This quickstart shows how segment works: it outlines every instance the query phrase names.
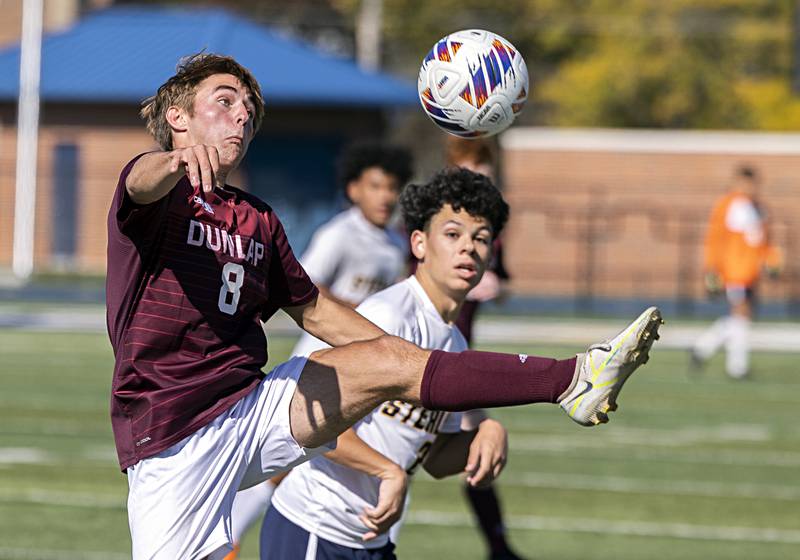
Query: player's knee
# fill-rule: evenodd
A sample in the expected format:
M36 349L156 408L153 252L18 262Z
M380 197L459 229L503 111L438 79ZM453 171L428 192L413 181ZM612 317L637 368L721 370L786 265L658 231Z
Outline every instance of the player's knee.
M405 361L410 354L413 354L414 350L418 350L417 347L405 340L396 336L388 335L383 335L369 342L374 345L371 351L377 356L381 356L381 361L387 368L392 370L396 369L397 364Z
M422 350L413 344L399 337L388 335L384 335L371 341L370 355L375 357L374 364L386 381L386 384L398 389L404 389L408 378L414 378L415 365L421 360Z

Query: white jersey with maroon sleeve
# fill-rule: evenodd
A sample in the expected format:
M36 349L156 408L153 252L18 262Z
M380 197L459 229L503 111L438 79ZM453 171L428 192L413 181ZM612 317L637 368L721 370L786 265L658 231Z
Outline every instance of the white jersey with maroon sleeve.
M327 287L334 297L357 305L373 294L393 284L402 278L405 272L408 252L407 240L392 228L383 229L369 223L356 206L336 216L330 221L318 229L300 260L304 268L315 284ZM315 350L326 347L324 343L304 331L293 350L292 355L306 355Z
M385 534L365 544L361 539L368 530L358 518L364 508L377 504L379 479L350 468L339 465L323 457L318 457L292 471L275 492L272 503L277 510L292 522L323 539L352 548L377 548L385 545L389 537ZM369 445L411 473L419 466L439 433L460 432L461 414L429 410L400 401L389 401L381 405L354 426L357 435ZM467 349L466 341L455 326L444 321L417 280L413 276L369 298L356 310L388 333L399 336L424 348L459 352Z
M406 239L392 228L380 228L367 221L360 209L353 207L336 216L317 231L300 260L307 273L316 284L327 287L334 296L354 304L359 304L369 296L393 284L404 276L408 252Z

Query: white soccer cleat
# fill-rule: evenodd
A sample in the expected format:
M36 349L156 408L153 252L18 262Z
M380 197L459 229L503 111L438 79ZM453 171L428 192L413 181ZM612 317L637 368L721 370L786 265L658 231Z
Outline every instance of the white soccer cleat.
M654 341L659 338L658 329L663 322L660 310L655 307L650 307L617 336L603 343L590 346L586 353L579 357L580 362L576 383L559 402L562 409L576 422L586 427L607 422L609 412L617 409L616 398L628 377L641 365L648 361L650 349Z

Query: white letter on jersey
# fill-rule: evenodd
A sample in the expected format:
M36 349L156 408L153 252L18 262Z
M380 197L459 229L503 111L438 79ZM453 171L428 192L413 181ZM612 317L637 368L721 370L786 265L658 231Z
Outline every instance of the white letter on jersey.
M239 259L243 259L244 255L242 248L242 244L240 235L236 234L235 236L236 246L237 255Z
M203 225L199 222L195 220L190 220L190 227L187 239L187 244L197 246L201 246L204 241L204 232Z
M234 246L232 237L225 230L221 230L222 238L222 253L228 253L232 258L234 255Z
M246 261L251 263L252 265L254 262L254 246L255 240L251 239L249 244L248 245L247 253L245 259Z
M262 259L264 255L264 245L254 239L251 239L248 248L245 260L256 266L258 265L258 261Z
M213 237L212 232L212 228L210 225L206 225L207 233L206 246L211 250L216 252L220 250L221 246L221 237L219 228L215 227L213 229L217 234L217 238L216 243L212 243L212 239Z
M229 262L223 266L222 277L223 283L220 289L218 303L219 310L230 315L234 315L237 309L238 303L240 296L240 289L244 281L244 270L241 264ZM231 301L227 301L230 293Z
M254 266L258 266L258 261L262 259L264 255L264 246L263 244L259 242L255 242L255 255Z

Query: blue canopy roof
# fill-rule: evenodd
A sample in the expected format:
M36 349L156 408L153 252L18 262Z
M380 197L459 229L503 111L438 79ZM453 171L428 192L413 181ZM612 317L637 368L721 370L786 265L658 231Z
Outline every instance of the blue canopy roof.
M327 55L299 41L285 37L224 10L203 8L177 9L154 7L117 7L91 13L67 31L46 35L43 40L41 98L48 101L137 102L154 93L158 86L174 73L176 64L181 57L203 50L232 56L252 71L261 84L267 104L298 105L390 106L416 104L416 91L411 83L385 74L364 72L351 61ZM16 45L0 51L0 99L15 100L18 96L20 47Z

